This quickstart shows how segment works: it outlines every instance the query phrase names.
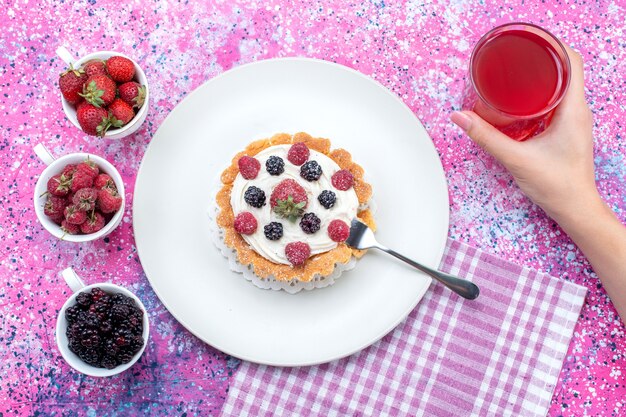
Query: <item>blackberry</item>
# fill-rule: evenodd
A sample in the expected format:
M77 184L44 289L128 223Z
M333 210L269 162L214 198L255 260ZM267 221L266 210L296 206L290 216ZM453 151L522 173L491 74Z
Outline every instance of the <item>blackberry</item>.
M122 294L109 294L95 287L90 293L80 293L77 297L77 304L68 308L65 314L68 321L66 332L69 349L77 355L86 363L95 367L112 369L121 364L129 362L144 345L145 341L141 335L143 331L143 310L139 308L133 299Z
M98 317L95 313L91 312L84 312L86 313L80 315L80 321L83 326L90 328L98 328L100 324L100 321Z
M252 207L259 208L265 205L266 200L266 196L264 191L259 188L254 186L250 186L245 192L244 197L245 201Z
M116 293L111 296L111 302L114 304L123 304L127 297L124 294L120 293Z
M80 323L76 322L68 326L66 330L66 336L70 339L74 339L78 340L82 334L86 329Z
M107 355L102 358L101 363L102 367L106 368L107 369L111 369L115 368L118 364L118 360L115 356L111 356Z
M112 320L117 321L122 321L126 319L129 315L130 313L130 308L128 305L122 304L116 304L111 307L110 312L110 316Z
M97 351L98 350L92 349L86 349L79 352L78 355L82 360L88 364L96 367L100 367L100 356Z
M322 174L322 168L315 160L311 160L306 162L301 166L300 173L301 177L310 182L318 180Z
M107 293L102 290L101 288L97 287L93 288L92 287L91 294L93 302L95 302L99 300L104 297L107 297Z
M281 223L277 222L272 222L264 226L264 233L267 239L273 241L279 240L283 235L283 227Z
M117 358L120 364L124 364L130 362L134 356L136 352L134 352L127 350L122 350L118 353Z
M131 339L130 346L131 351L135 353L139 351L142 347L144 343L144 338L140 335L136 335Z
M81 345L87 348L96 348L100 343L100 337L97 332L97 331L90 329L84 332L81 336L81 340L80 341Z
M266 168L267 172L271 175L278 176L284 172L284 163L283 159L277 156L270 156L266 162Z
M336 201L336 194L332 191L328 190L324 190L319 194L318 199L319 202L324 208L329 209L334 206L334 205Z
M75 322L78 320L78 316L80 312L79 308L76 306L71 306L67 308L65 312L65 316L68 322L71 323Z
M92 298L90 294L86 292L82 292L77 295L76 300L77 304L82 308L85 309L89 308L90 305L92 301Z
M114 332L113 336L115 343L118 347L121 347L128 346L131 342L133 335L132 333L129 329L125 328L119 328Z
M135 316L129 316L123 323L123 325L127 328L134 334L142 334L143 330L143 320L138 318Z
M103 320L105 321L101 321L99 328L99 332L104 335L109 334L113 331L113 325L111 321L109 320Z
M104 344L102 349L105 355L116 357L119 352L120 348L117 345L113 339L107 339Z
M70 339L68 345L70 351L78 355L80 351L81 352L84 349L80 343L77 339Z
M300 222L300 226L303 231L308 234L312 234L316 232L320 229L321 219L311 212L304 214Z

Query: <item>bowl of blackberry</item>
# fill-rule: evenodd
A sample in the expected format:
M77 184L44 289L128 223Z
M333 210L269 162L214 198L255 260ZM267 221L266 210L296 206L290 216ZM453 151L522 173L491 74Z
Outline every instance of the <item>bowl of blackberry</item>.
M70 366L80 372L91 376L102 377L112 376L121 373L135 364L144 352L149 335L149 324L146 310L141 301L127 289L111 283L100 283L86 286L72 269L68 268L61 273L66 282L74 292L61 309L58 316L56 338L59 349L63 357Z

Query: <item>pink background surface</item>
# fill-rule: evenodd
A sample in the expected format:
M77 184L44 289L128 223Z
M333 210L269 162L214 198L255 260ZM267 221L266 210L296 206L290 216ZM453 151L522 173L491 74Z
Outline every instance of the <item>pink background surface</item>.
M313 57L344 64L372 77L398 95L412 109L428 130L443 162L450 191L450 237L510 260L588 287L589 294L574 335L550 408L549 416L616 416L626 414L626 345L624 327L585 258L555 224L522 195L508 174L448 121L449 112L458 107L471 47L483 33L498 24L519 20L540 24L581 52L585 60L587 97L595 117L595 161L599 191L622 220L626 221L624 122L626 115L626 39L623 2L562 2L558 5L511 2L393 2L373 1L358 3L305 1L229 2L199 5L176 2L106 1L25 3L5 1L0 11L3 32L0 47L0 273L4 279L0 291L0 415L218 415L231 377L240 362L200 342L174 320L153 293L140 265L133 237L131 208L136 171L153 134L173 107L198 85L235 66L262 59L289 56ZM72 265L87 283L111 281L133 290L147 306L153 324L150 343L139 363L123 375L101 380L75 373L62 359L53 338L56 313L70 293L57 272ZM126 184L127 209L122 225L105 240L79 245L57 241L40 227L32 207L33 188L43 165L31 151L34 144L43 143L56 155L82 150L104 156L118 167ZM64 65L53 52L62 44L79 56L99 50L116 50L133 57L143 66L151 86L151 106L146 123L136 134L119 142L88 137L69 123L62 110L55 82Z

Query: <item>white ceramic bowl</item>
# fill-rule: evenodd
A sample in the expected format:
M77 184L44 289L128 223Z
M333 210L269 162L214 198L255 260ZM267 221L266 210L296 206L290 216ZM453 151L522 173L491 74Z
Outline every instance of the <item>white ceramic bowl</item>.
M123 217L125 206L125 193L124 184L121 176L115 167L105 159L96 155L85 153L74 153L66 155L56 159L41 144L37 144L34 149L36 154L48 165L44 170L40 176L35 187L34 196L34 205L36 214L40 222L46 230L56 237L65 241L76 242L85 242L99 239L109 234L120 224ZM44 213L44 207L47 197L45 194L47 190L47 183L50 178L62 172L63 168L68 164L76 164L84 161L88 158L97 164L101 172L110 175L117 187L118 192L122 197L122 204L120 208L109 222L100 230L91 234L81 234L71 235L66 233Z
M89 54L75 61L71 53L63 47L57 48L57 54L68 66L72 64L74 68L78 68L89 60L96 59L105 60L115 55L124 57L132 61L135 67L136 73L135 77L137 82L146 87L146 95L144 103L132 120L126 125L118 129L111 129L106 132L104 137L110 139L120 139L132 134L140 128L147 116L149 105L149 86L145 74L139 65L131 58L117 52L109 51L100 51ZM73 105L67 102L61 94L61 101L65 113L70 122L82 131L77 119L76 111Z
M122 287L108 283L99 283L86 286L80 278L70 267L61 272L61 274L73 292L72 296L65 302L58 315L56 329L56 339L58 347L63 357L70 366L76 370L84 374L96 377L106 377L118 374L126 370L136 363L143 353L147 344L149 336L149 321L146 309L142 302L133 293ZM68 339L66 335L68 323L65 317L65 312L67 308L76 304L76 297L81 292L89 292L94 287L98 287L109 294L121 293L133 299L143 312L143 331L142 335L144 343L141 349L135 354L130 362L116 367L112 369L98 368L90 365L84 362L74 353L68 347Z

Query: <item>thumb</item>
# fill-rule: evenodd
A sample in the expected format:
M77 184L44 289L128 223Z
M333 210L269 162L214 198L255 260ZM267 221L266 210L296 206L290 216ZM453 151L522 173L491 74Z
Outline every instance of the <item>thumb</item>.
M461 112L453 112L450 117L451 121L464 130L469 137L478 145L505 165L511 160L518 151L520 144L516 141L505 135L472 111L465 111Z

